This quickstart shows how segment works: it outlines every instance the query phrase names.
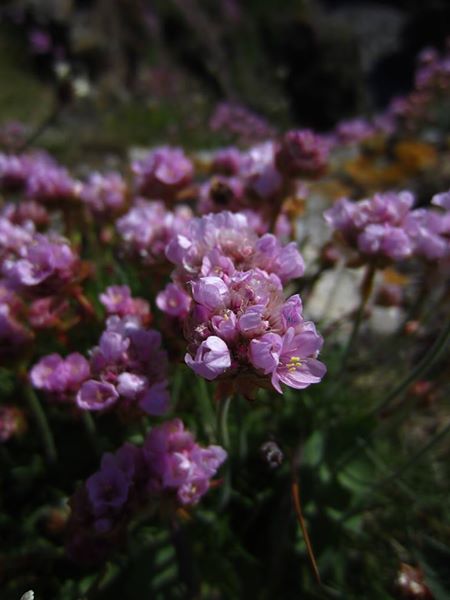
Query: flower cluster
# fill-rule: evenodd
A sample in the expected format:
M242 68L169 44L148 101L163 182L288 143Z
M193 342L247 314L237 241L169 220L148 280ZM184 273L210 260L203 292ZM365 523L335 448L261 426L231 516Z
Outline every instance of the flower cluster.
M33 336L32 332L23 324L25 307L19 296L5 286L0 279L0 357L12 356L18 351L24 348L27 342L31 340Z
M37 389L44 391L52 398L60 402L69 402L73 401L74 396L81 386L90 376L90 367L89 363L81 354L77 353L69 354L66 358L62 358L59 354L53 353L42 358L30 371L30 380L32 385Z
M354 202L344 198L335 203L333 207L324 213L325 219L328 224L337 234L339 241L343 241L347 246L357 251L367 261L395 261L404 259L412 255L413 245L406 229L407 218L415 199L411 193L406 191L398 193L391 192L382 194L375 194L372 198Z
M56 236L47 236L36 233L28 244L22 244L18 255L4 260L2 270L8 284L12 287L40 293L45 289L46 291L55 292L75 278L79 264L79 259L65 240Z
M242 389L258 386L274 388L282 394L280 383L299 389L320 381L325 373L325 366L316 359L322 344L322 337L317 334L313 323L303 320L301 299L298 295L291 296L288 300L284 300L282 286L279 278L260 269L251 269L247 271L236 271L231 275L201 277L191 282L193 302L190 314L185 323L185 334L188 341L188 352L185 358L186 364L199 375L210 381L221 377L240 381Z
M148 201L138 198L131 209L116 222L117 229L125 244L128 251L139 256L148 264L160 263L165 261L165 249L169 242L178 234L184 233L192 216L191 210L186 206L177 206L172 212L166 209L163 202L157 201Z
M450 212L446 207L448 201L446 194L436 195L431 202L445 210L441 212L427 208L412 209L414 199L410 192L392 193L376 194L373 198L357 202L341 199L332 208L325 212L325 219L338 235L338 239L359 252L360 256L369 261L376 261L382 264L388 261L399 261L414 255L431 261L443 259L449 255L450 219Z
M175 509L177 505L188 506L195 505L210 488L210 481L226 458L226 452L219 446L201 447L180 420L176 419L153 428L147 436L142 448L127 443L113 454L109 453L103 456L100 469L77 491L71 501L72 514L69 524L68 551L72 558L80 562L94 563L105 558L112 545L120 540L126 525L139 509L152 507L156 508L162 499L173 504Z
M176 281L186 282L198 276L205 276L221 273L230 275L236 270L243 271L254 268L262 269L268 273L276 274L283 284L304 274L304 262L294 242L283 246L273 234L266 234L260 237L249 224L247 217L241 213L225 212L207 215L203 217L192 219L185 234L178 235L167 245L166 256L176 267L173 277Z
M116 285L107 287L104 293L100 294L100 300L109 315L118 315L119 317L132 316L138 317L143 324L148 324L151 319L150 307L148 302L141 298L132 298L130 287L123 285Z
M81 199L95 214L100 214L116 212L123 208L126 202L127 188L124 180L119 173L112 172L104 174L93 172L82 186L80 194Z
M107 319L105 331L101 335L98 346L91 350L89 362L78 353L71 354L65 360L56 354L43 357L31 370L30 377L33 385L61 399L75 401L80 410L95 411L104 411L117 404L122 412L143 411L152 415L160 415L166 412L169 406L169 394L167 388L167 354L161 347L161 336L157 331L145 328L135 309L136 304L141 312L144 305L144 317L149 316L148 308L143 300L130 298L129 290L123 288L119 290L122 295L118 303L111 299L115 289L109 288L103 296L110 308L114 306L120 315L124 308L131 307L131 311L122 317L115 314Z
M182 190L191 183L194 170L192 163L180 148L162 147L156 149L151 152L144 158L133 162L132 169L135 179L134 183L137 193L151 199L163 199L167 201L173 201Z
M314 178L323 175L327 167L329 150L329 145L324 138L310 130L294 130L286 133L283 137L276 151L275 162L278 169L282 174L288 177L310 177Z
M216 107L210 121L210 126L213 131L223 131L237 137L243 143L252 143L273 137L276 133L273 127L262 117L249 110L244 106L236 103L228 102L221 102Z
M197 374L208 380L220 378L239 381L240 387L250 394L256 386L273 387L281 393L280 382L299 389L320 381L326 370L316 358L323 341L316 332L313 324L303 319L300 297L296 295L285 301L283 294L283 285L304 273L304 262L294 242L283 246L273 234L257 235L244 214L223 212L192 220L185 235L179 235L170 242L166 251L167 256L177 267L172 275L173 281L157 298L157 306L171 316L182 318L188 347L185 361Z

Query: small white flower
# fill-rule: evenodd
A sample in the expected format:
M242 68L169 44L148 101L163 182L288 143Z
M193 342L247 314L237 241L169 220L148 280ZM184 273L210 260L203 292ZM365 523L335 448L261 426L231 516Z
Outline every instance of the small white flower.
M34 593L35 592L31 590L26 592L21 596L20 600L34 600L35 596Z

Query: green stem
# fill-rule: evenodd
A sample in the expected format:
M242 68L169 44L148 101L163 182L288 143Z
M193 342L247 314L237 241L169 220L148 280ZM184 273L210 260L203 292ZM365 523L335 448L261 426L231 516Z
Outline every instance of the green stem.
M228 451L230 446L230 439L228 425L228 415L231 402L231 396L221 399L218 401L217 420L217 435L218 443ZM230 465L227 461L224 471L223 483L221 491L221 495L219 503L219 510L224 510L230 500L231 494L231 476Z
M224 399L219 400L218 404L217 419L217 437L219 442L225 449L229 449L230 442L228 426L228 415L231 402L231 396Z
M95 422L91 414L86 411L82 411L82 419L83 425L92 448L94 452L97 456L101 456L101 450L99 444L98 436L96 427Z
M417 379L425 374L428 370L444 351L450 338L450 319L434 343L422 359L404 379L369 413L365 415L364 419L377 416L390 405L392 401L408 389L409 386ZM334 472L337 472L347 465L350 460L359 452L360 448L357 446L346 452L345 456L339 462L335 468ZM366 440L367 442L374 434L370 434Z
M378 488L383 486L393 480L397 479L408 469L424 456L429 450L443 439L450 431L450 423L449 423L427 443L415 453L405 462L380 481L373 484L366 497ZM341 522L343 522L355 515L364 510L365 504L364 499L360 504L360 505L343 515Z
M416 380L427 372L427 371L439 357L445 349L450 336L450 319L446 326L441 331L441 332L431 347L422 359L404 379L387 395L385 399L376 406L368 415L371 416L378 414L388 406L395 398L401 394Z
M25 397L36 424L48 462L51 463L55 463L57 459L57 454L53 436L47 418L39 400L32 387L28 383L24 383L24 389Z
M374 279L376 271L374 265L368 264L361 285L361 298L359 307L357 312L355 318L350 336L344 351L341 363L340 373L343 373L347 364L351 351L357 339L360 328L368 301L370 297L373 286Z

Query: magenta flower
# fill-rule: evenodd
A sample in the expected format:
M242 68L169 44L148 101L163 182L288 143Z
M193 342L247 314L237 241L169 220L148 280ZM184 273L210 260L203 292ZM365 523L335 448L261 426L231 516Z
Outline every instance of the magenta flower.
M42 235L36 235L31 243L23 248L19 260L11 259L4 262L3 267L3 272L9 282L15 287L35 288L43 284L50 290L56 290L71 280L75 275L75 269L78 264L78 258L73 252L69 245L61 239L50 240Z
M12 190L21 189L25 186L29 172L29 160L24 156L9 155L0 153L0 189L7 190Z
M282 176L275 165L275 144L272 142L266 142L253 147L244 154L239 175L245 184L248 193L256 198L264 200L274 200L282 190L283 180Z
M359 143L359 142L363 141L371 136L375 133L375 128L370 122L362 118L357 118L349 120L341 121L336 127L336 135L339 142L345 144Z
M87 479L86 486L89 500L91 504L93 512L96 516L114 513L119 511L125 504L128 498L130 483L125 473L115 464L105 464L102 461L102 469Z
M436 206L440 207L447 211L450 211L450 191L449 191L434 195L431 201L432 204Z
M282 139L280 144L276 152L275 161L278 170L284 175L288 177L320 177L326 170L328 161L329 147L323 138L312 131L307 129L287 132Z
M22 318L23 306L18 296L13 292L2 285L0 280L0 357L4 358L13 356L25 346L32 339L33 335L31 331L21 322Z
M212 380L223 374L231 365L231 359L229 350L227 344L219 337L211 335L206 340L201 343L196 352L194 359L188 352L185 356L185 362L194 372L208 380Z
M311 323L303 321L302 304L298 294L284 300L282 286L279 278L260 269L247 271L235 271L231 276L198 278L192 282L193 300L190 312L184 323L184 330L188 345L188 352L185 357L186 364L200 376L208 380L219 378L238 383L236 388L252 395L254 387L271 385L280 392L280 381L299 389L320 381L325 372L325 367L316 359L323 341Z
M344 241L346 245L359 252L361 256L367 260L397 261L405 259L412 254L413 246L407 230L407 219L414 201L413 195L409 192L389 192L382 194L375 194L372 199L367 199L357 202L351 202L345 198L340 200L330 209L324 213L325 219L329 225L339 236L340 241Z
M157 331L145 329L140 318L134 315L124 317L112 316L107 320L106 329L101 335L98 346L90 350L89 375L89 380L77 386L76 403L81 410L105 411L117 404L121 411L125 411L136 408L153 415L160 415L168 411L171 398L167 389L167 373L168 365L167 354L161 347L161 336Z
M358 237L357 241L359 250L365 255L370 256L375 256L382 255L394 261L403 260L412 254L412 246L409 235L401 228L388 225L370 224L364 230Z
M213 156L212 169L214 173L218 173L227 176L238 175L242 161L242 154L236 147L228 147L216 151Z
M172 211L168 211L162 202L150 202L139 198L129 212L115 222L117 229L124 242L126 248L137 255L149 264L165 261L165 255L166 247L175 236L188 230L188 224L192 217L192 211L187 206L178 206Z
M196 504L209 488L209 481L215 474L226 458L226 452L219 446L200 447L189 432L185 431L183 424L180 420L176 419L153 429L148 436L144 445L143 451L152 474L156 481L152 482L152 489L175 491L179 502L183 504Z
M197 303L212 311L225 306L229 300L229 291L228 287L222 279L218 277L211 276L207 277L203 277L192 282L192 297Z
M81 184L72 179L67 170L55 164L46 158L34 160L30 166L30 172L27 179L26 191L27 197L44 203L66 200L78 200L81 189Z
M95 411L104 410L115 404L119 399L119 394L115 387L110 383L93 380L87 380L81 387L76 397L76 402L79 408L83 410Z
M141 160L135 161L132 165L132 169L135 176L135 186L138 193L149 198L154 199L162 198L172 200L174 196L190 183L192 179L194 170L191 162L180 148L161 147L151 152L148 156Z
M107 453L102 458L100 469L87 479L86 483L78 489L70 501L71 514L67 529L69 554L76 561L87 564L93 564L105 559L114 545L123 539L124 529L130 520L142 511L157 507L159 503L164 503L165 509L175 511L178 505L192 506L197 503L210 488L210 482L228 455L220 446L201 447L179 419L174 419L151 429L142 448L126 443L115 454Z
M303 259L294 243L283 246L272 234L266 234L260 238L249 225L246 216L240 213L225 212L207 215L199 219L192 219L186 234L177 236L167 245L166 257L178 267L172 278L183 283L194 279L200 275L206 276L211 275L217 276L232 275L235 270L244 270L258 268L277 275L283 283L293 278L300 277L304 271Z
M450 220L446 215L427 209L416 209L410 214L406 220L406 230L413 245L415 255L422 256L428 260L438 260L450 255Z
M65 359L58 354L51 354L44 357L30 370L30 381L35 388L43 390L52 394L59 400L63 401L73 399L73 395L79 388L90 376L90 369L88 361L79 353L73 353L68 355Z
M184 318L188 314L191 302L191 297L179 285L170 282L163 291L159 293L156 298L156 304L159 309L172 317Z
M95 173L90 174L88 181L82 187L80 193L80 198L93 211L97 213L102 213L119 210L123 207L126 201L126 197L127 189L126 184L120 174L113 172L105 174Z
M148 302L141 298L133 298L129 287L124 285L122 286L117 285L113 286L109 286L99 297L101 302L105 307L109 315L117 315L120 317L131 316L131 315L139 317L144 323L150 319L150 306Z

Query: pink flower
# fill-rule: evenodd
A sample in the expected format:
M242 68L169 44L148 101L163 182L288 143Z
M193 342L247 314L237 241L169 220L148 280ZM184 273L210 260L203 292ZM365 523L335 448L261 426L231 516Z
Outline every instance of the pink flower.
M188 352L185 356L185 362L194 372L208 380L212 380L223 374L231 365L231 359L229 350L226 343L217 336L210 336L199 345L194 360Z

